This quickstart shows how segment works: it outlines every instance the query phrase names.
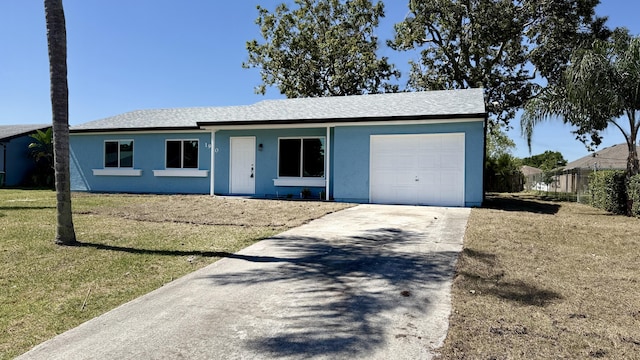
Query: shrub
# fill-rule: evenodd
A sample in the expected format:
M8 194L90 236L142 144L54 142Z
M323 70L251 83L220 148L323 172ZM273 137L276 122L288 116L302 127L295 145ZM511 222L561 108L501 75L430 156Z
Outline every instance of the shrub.
M629 199L632 202L631 213L632 216L640 217L640 173L631 177L627 189L627 195Z
M520 165L515 158L508 154L504 154L496 158L488 157L486 161L485 184L486 191L491 192L518 192L523 190L523 186L525 181L524 176L520 170Z
M592 173L589 177L589 190L591 197L591 205L593 206L615 214L627 214L627 199L625 181L625 171L607 170Z

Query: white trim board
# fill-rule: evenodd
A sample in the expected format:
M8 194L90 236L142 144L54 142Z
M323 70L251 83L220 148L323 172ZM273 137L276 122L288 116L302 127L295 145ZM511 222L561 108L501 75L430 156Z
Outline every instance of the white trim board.
M93 175L96 176L142 176L142 170L140 169L113 168L105 168L103 169L92 169Z

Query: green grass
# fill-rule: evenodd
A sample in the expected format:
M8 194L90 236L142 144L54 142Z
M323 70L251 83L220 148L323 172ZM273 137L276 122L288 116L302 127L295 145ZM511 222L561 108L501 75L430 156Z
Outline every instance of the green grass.
M74 194L73 201L75 231L82 246L62 247L54 244L55 228L55 193L47 190L18 190L0 189L0 196L0 332L0 359L12 358L40 343L81 323L215 261L226 254L235 252L257 241L326 214L350 206L346 204L315 202L298 202L228 199L199 196L106 195Z

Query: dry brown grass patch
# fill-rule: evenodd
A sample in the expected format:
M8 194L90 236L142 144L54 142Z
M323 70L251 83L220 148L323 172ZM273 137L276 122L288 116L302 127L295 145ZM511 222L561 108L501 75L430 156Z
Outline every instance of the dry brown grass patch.
M640 223L638 219L611 215L581 204L539 201L532 197L502 195L489 198L485 208L472 210L465 238L464 250L460 257L453 287L453 313L450 320L450 331L441 355L447 359L513 359L592 358L631 359L640 358L640 270Z
M225 197L216 197L197 195L166 195L162 196L144 195L105 195L104 197L114 197L131 200L115 207L108 204L82 211L86 214L100 214L141 221L158 222L173 222L206 225L255 226L278 227L293 227L301 225L310 219L343 209L352 205L342 203L310 201L274 200L252 199Z

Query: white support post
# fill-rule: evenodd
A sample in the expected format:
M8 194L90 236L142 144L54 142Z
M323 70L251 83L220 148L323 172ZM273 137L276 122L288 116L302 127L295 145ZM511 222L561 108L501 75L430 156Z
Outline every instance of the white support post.
M215 133L218 131L214 129L212 130L211 131L211 139L210 143L211 149L210 148L211 154L211 165L210 163L211 168L209 173L210 175L210 196L215 196L214 192L215 186L215 148L216 150L215 141Z
M329 201L330 197L329 191L330 189L330 169L331 165L330 158L331 153L330 152L330 145L331 141L330 132L330 128L328 125L326 128L326 132L325 155L325 192L325 200Z

